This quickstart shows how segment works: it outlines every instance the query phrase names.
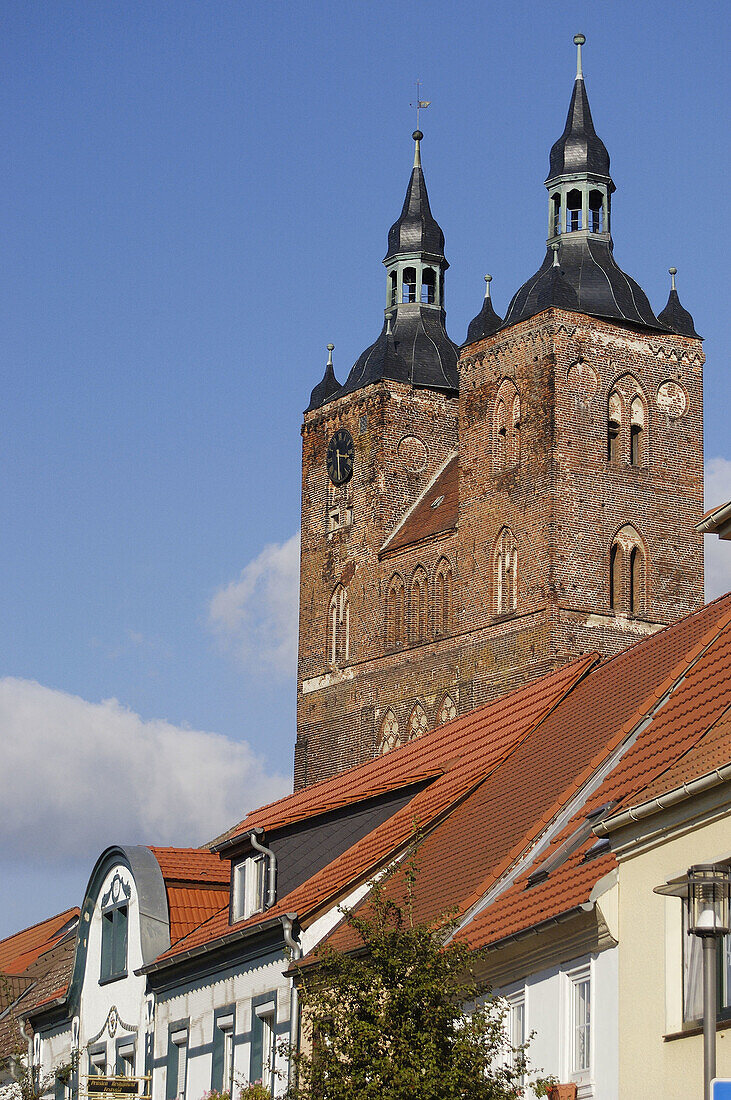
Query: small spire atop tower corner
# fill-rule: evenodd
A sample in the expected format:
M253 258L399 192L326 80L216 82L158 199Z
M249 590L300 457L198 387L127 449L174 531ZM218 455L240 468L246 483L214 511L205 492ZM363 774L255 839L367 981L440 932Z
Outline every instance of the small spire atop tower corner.
M582 58L582 47L586 41L585 35L579 33L574 36L573 41L577 48L577 64L576 79L583 79Z

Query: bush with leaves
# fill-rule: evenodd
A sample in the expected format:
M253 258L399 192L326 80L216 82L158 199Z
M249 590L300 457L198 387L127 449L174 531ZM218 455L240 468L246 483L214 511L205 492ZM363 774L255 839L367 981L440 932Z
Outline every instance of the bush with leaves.
M344 919L358 942L346 953L327 946L319 951L315 966L298 967L304 1041L302 1050L292 1053L293 1079L287 1095L290 1100L512 1100L523 1095L520 1081L526 1065L523 1049L507 1053L504 1022L505 1007L475 976L475 965L482 954L451 938L457 923L453 916L444 916L431 923L414 920L414 890L417 870L413 858L402 871L392 871L373 886L367 902L357 910L344 910Z

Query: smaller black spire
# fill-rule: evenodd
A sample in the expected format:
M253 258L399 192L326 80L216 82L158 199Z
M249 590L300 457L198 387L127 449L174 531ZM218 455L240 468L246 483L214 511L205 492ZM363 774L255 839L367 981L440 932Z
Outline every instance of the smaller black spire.
M334 345L331 343L327 345L328 353L328 358L323 378L312 390L310 402L305 412L311 411L327 403L342 387L335 377L332 356Z
M420 130L415 130L412 136L415 142L414 164L400 217L391 227L388 234L388 249L384 264L397 255L406 253L423 252L442 259L444 255L444 234L431 213L425 181L421 165L420 144L423 134Z
M490 284L492 280L492 275L485 275L486 291L481 310L475 318L469 323L466 342L470 344L487 337L496 332L502 324L502 318L495 312L490 295Z
M676 268L672 267L668 269L671 276L671 288L668 301L662 312L658 313L658 321L675 333L680 335L702 339L694 328L693 316L681 305L675 284Z
M574 42L577 46L577 73L564 130L561 136L551 149L548 181L563 175L578 173L610 177L610 159L606 147L596 133L589 105L581 63L581 48L586 38L581 34L574 36Z

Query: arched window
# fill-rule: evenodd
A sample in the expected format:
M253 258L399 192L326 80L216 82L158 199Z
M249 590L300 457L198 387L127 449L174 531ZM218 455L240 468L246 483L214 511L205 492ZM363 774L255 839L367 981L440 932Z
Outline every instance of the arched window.
M509 461L511 465L518 465L520 461L520 442L521 420L521 405L519 396L516 392L513 402L512 409L512 427L509 451Z
M594 233L599 233L603 232L603 196L601 192L597 190L591 190L589 193L589 209L590 231Z
M398 648L402 646L404 641L405 610L405 589L404 582L400 575L396 574L391 578L386 597L386 641L388 646L392 648Z
M388 709L381 724L379 739L377 750L379 755L382 755L401 745L398 722L392 710Z
M558 236L561 232L561 198L559 193L552 195L551 202L552 228L554 236Z
M421 300L424 303L434 303L436 296L436 278L434 270L430 268L425 268L422 273Z
M389 278L389 305L393 306L397 305L398 282L397 278L397 274L395 271L390 273Z
M410 267L403 270L402 299L403 302L414 302L418 299L416 297L417 289L417 280L415 268Z
M507 464L507 420L505 404L503 400L498 400L496 406L495 415L496 465L498 469L504 469Z
M338 666L344 664L349 659L349 603L347 591L342 585L338 585L332 595L330 602L328 614L328 659L331 664Z
M518 554L516 542L513 533L507 528L503 528L498 537L495 550L494 566L496 603L496 613L503 614L517 610L518 560Z
M582 229L582 194L578 189L574 189L568 192L567 198L566 231L571 232Z
M426 640L428 633L428 585L426 572L420 566L415 572L411 582L410 597L410 625L411 641L420 642Z
M452 601L452 570L448 562L442 559L437 568L434 583L434 613L433 618L435 635L440 636L450 633L451 629Z
M621 457L622 398L616 390L609 395L608 410L607 441L607 460L611 462L619 462Z
M421 703L417 702L413 709L409 718L407 732L407 740L411 741L421 736L428 731L429 727L427 715Z
M455 702L449 694L446 694L443 699L440 705L437 718L437 725L441 725L453 719L457 716L457 708Z
M636 466L643 465L645 461L645 406L641 396L636 396L632 401L630 408L630 458L631 464Z
M645 612L646 574L646 554L643 543L636 529L630 525L626 525L617 532L610 549L609 570L609 604L615 614L624 614L640 618Z

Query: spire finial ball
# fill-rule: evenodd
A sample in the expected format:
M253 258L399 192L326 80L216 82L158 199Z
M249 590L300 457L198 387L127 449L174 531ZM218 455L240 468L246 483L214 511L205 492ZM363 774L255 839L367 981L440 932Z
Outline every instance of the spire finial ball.
M579 33L574 36L573 41L575 45L579 46L583 46L586 41L585 35Z
M484 279L486 283L490 283L492 280L492 275L488 274L484 275Z
M335 346L334 344L330 343L327 346L327 350L329 351L333 351Z
M668 270L670 275L676 275L677 273L677 268L671 266Z
M413 140L418 141L422 140L424 136L421 130L416 129L412 135Z

